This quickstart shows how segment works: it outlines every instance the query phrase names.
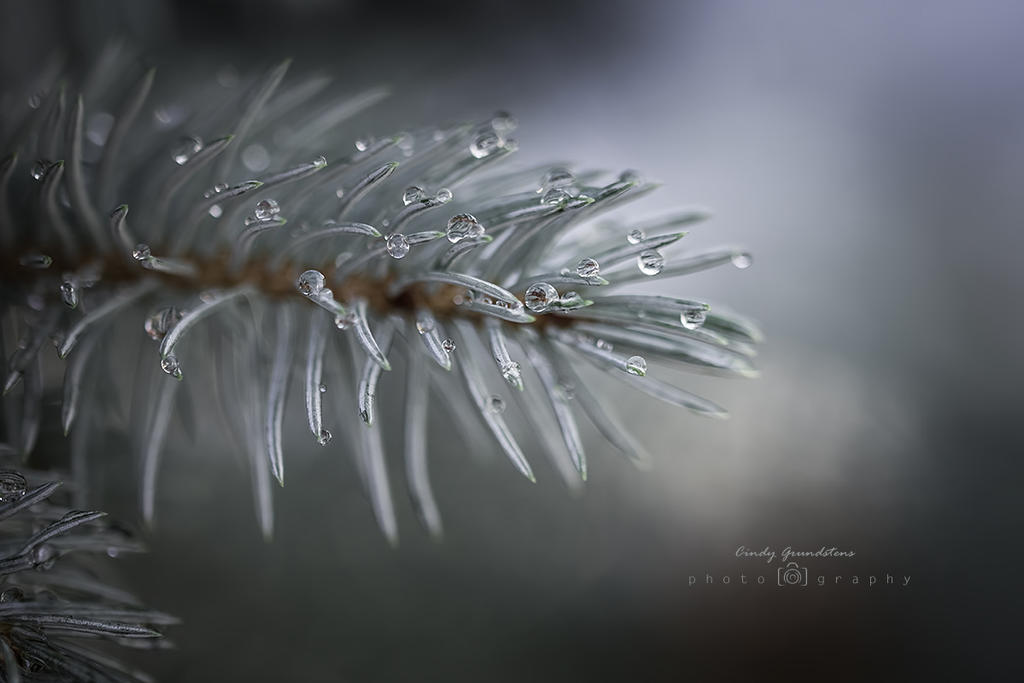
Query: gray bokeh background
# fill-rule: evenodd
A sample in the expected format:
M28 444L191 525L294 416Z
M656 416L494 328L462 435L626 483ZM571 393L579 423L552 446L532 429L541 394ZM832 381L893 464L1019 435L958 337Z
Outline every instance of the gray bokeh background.
M72 55L90 55L119 32L168 62L175 52L241 67L295 54L298 68L327 68L346 86L392 83L396 94L366 126L404 125L511 110L519 118L520 163L561 160L608 169L636 168L666 187L625 214L642 216L685 203L713 206L716 218L687 236L693 246L741 242L756 255L753 268L709 272L672 282L680 294L728 304L760 320L767 335L757 381L688 379L688 385L732 409L730 422L704 422L597 381L588 389L613 397L658 458L654 472L636 473L587 429L591 476L584 496L570 496L548 468L534 487L516 476L504 461L454 442L441 413L431 435L432 475L447 529L443 544L426 539L403 501L400 548L391 550L378 532L339 439L324 451L305 444L300 414L289 414L289 482L277 498L277 537L263 544L251 513L247 477L217 440L174 442L167 458L151 554L117 563L123 579L151 604L186 620L173 634L178 650L134 655L136 663L166 680L588 680L905 679L933 675L1010 680L1019 603L1020 307L1024 161L1024 8L1012 2L804 2L574 3L536 8L495 1L383 8L331 3L4 3L3 75L12 81L60 41ZM910 575L909 586L775 587L775 567L733 557L739 546L855 549L856 558L807 561L812 575ZM134 515L132 492L107 483L98 502ZM743 571L766 574L770 586L720 584ZM131 458L111 435L110 468L130 471Z

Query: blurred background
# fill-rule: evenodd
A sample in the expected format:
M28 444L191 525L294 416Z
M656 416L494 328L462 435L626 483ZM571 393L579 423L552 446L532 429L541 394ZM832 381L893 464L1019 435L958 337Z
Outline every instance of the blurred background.
M731 409L732 420L714 423L626 396L619 407L657 456L653 472L635 472L590 429L583 432L592 464L585 494L570 496L549 468L530 486L482 445L456 444L442 422L431 434L432 479L446 525L443 543L430 542L403 501L400 546L392 551L380 534L340 442L325 451L306 444L301 415L289 413L289 483L278 495L276 539L264 544L252 514L247 476L217 439L172 442L163 469L157 529L146 537L152 552L115 563L123 581L153 606L185 620L171 635L177 650L133 655L134 663L164 680L645 680L800 680L1015 679L1021 603L1021 321L1024 190L1024 5L1012 2L576 2L448 1L442 6L300 0L61 2L0 2L0 77L13 88L58 48L74 63L93 59L112 38L124 38L153 63L258 69L291 55L297 70L329 72L343 90L388 83L395 94L364 123L376 132L509 110L519 119L520 164L560 161L612 170L635 168L665 187L624 214L642 217L682 204L711 206L716 219L690 232L691 246L742 243L754 253L754 267L713 271L672 281L677 294L724 303L759 320L766 333L758 381L686 379L686 385ZM806 560L811 586L777 586L775 563L735 557L738 547L854 550L855 558ZM111 433L108 466L126 479L98 490L96 504L135 520L131 453ZM898 576L896 585L851 585L850 576ZM740 584L739 574L766 576L766 585ZM589 390L610 395L617 388L595 380Z

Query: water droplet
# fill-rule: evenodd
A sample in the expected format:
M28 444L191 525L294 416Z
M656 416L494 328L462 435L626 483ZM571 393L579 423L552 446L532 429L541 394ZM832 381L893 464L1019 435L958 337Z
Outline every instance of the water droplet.
M551 284L544 282L533 283L526 291L524 298L526 306L532 311L537 312L544 312L549 308L558 300L559 296L557 291Z
M301 274L297 280L296 286L300 293L311 298L319 296L324 287L325 282L325 278L323 274L316 270L307 270Z
M33 179L39 181L46 175L47 171L51 164L51 162L44 160L37 160L31 169L30 174Z
M554 206L563 204L571 199L571 195L568 192L561 188L552 188L544 193L541 199L542 204L550 206Z
M357 315L353 312L349 312L344 315L335 316L334 323L337 328L341 330L347 330L354 326L357 320Z
M111 546L107 548L106 553L108 557L113 558L117 558L120 554L119 549Z
M563 167L554 167L546 172L541 181L541 186L539 192L546 192L554 188L567 187L571 186L575 183L576 179L573 173L569 170Z
M319 389L320 393L326 393L327 389L326 385L322 383L319 385Z
M601 349L599 350L609 351L613 350L613 345L607 341L603 339L598 339L595 343L596 348Z
M35 252L30 252L19 257L19 264L26 267L37 269L44 269L49 268L53 261L52 257L48 255Z
M442 188L437 191L435 196L436 200L441 203L445 204L449 202L453 199L453 194L451 190L447 188Z
M560 308L568 310L579 308L585 305L584 299L575 291L570 291L563 295L558 302Z
M182 377L179 361L175 355L171 354L163 358L160 363L161 368L165 373L179 379Z
M469 150L473 157L479 159L489 156L498 150L503 146L503 140L493 129L481 131L470 145Z
M215 193L219 193L223 192L228 189L229 185L225 182L221 182L214 185L213 190Z
M218 204L214 204L209 208L208 212L210 216L214 218L218 218L222 216L223 212L222 207Z
M241 156L242 161L248 170L256 172L266 170L270 165L270 157L268 152L265 147L259 144L251 144L244 149Z
M415 202L419 202L426 198L426 194L424 190L417 186L411 186L406 188L403 194L402 200L404 205L407 206Z
M638 229L634 229L629 232L627 236L627 241L631 244L637 244L644 240L646 236L644 232Z
M11 587L4 590L0 595L0 603L8 603L21 601L24 597L24 593L19 587Z
M442 347L445 351L449 353L453 352L456 348L456 344L451 338L447 338L442 341Z
M151 339L155 341L161 341L172 328L180 321L185 312L173 306L163 308L153 312L146 319L144 325L144 330Z
M332 434L329 430L325 429L321 429L318 440L318 443L322 446L327 444L332 438Z
M27 489L27 482L24 476L18 472L13 470L0 470L0 503L10 502L20 499L25 493Z
M435 325L432 319L421 319L416 321L416 328L419 334L426 334L430 332L435 329Z
M563 401L572 401L575 397L575 388L573 384L566 382L559 382L555 388L556 395Z
M500 396L492 395L485 399L485 409L492 414L499 414L503 412L505 408L505 402Z
M256 205L254 213L255 218L260 221L265 221L269 220L280 213L280 208L277 202L273 199L266 198L259 201Z
M363 152L367 151L374 142L374 138L371 136L362 136L355 141L355 146L358 151Z
M410 246L408 241L404 235L400 234L391 234L386 237L386 249L390 256L396 259L404 258L410 252Z
M699 309L684 310L680 314L680 321L685 328L691 330L697 329L705 323L707 316L706 311Z
M578 263L576 267L576 274L581 277L586 278L593 278L598 276L600 272L600 266L598 262L591 258L583 258Z
M480 237L484 232L484 228L472 214L462 213L451 217L447 224L446 233L448 241L454 244L459 242L467 238L473 238Z
M512 361L501 366L500 371L505 381L511 384L517 384L521 378L521 367L518 362Z
M42 90L38 90L28 97L28 105L33 109L38 109L41 105L45 94Z
M745 269L751 266L752 262L752 258L750 254L746 253L738 253L731 256L731 261L734 266L739 269Z
M188 136L180 139L178 145L173 152L172 157L175 162L179 165L184 165L197 153L203 149L203 143L200 138L193 136Z
M145 261L151 258L152 255L150 246L144 243L137 243L132 251L133 258L138 261Z
M638 267L642 273L649 276L653 276L659 274L662 270L664 266L664 259L661 253L656 250L645 250L638 255L637 261Z
M647 364L644 358L640 356L630 356L626 362L626 371L632 375L641 376L646 376Z
M37 570L49 570L55 564L57 557L57 552L50 544L45 544L35 548L32 553L32 560Z
M60 286L60 294L63 302L70 308L76 308L78 304L79 300L78 290L74 282L65 279Z

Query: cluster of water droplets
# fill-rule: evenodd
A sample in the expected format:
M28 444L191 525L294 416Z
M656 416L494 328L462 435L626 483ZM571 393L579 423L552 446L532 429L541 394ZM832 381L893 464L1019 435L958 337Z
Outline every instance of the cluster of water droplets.
M553 167L547 171L541 180L537 193L541 195L541 204L549 206L557 206L565 204L576 198L586 198L576 186L576 177L570 170L563 167Z
M524 301L528 309L536 313L544 313L552 309L571 310L585 306L587 303L577 291L570 291L561 296L557 289L548 282L536 282L529 286L524 295Z
M449 220L446 227L446 236L449 242L455 244L460 242L465 239L473 239L478 238L484 235L485 229L472 214L464 213L453 215Z
M653 276L658 275L664 269L665 261L664 256L656 249L647 249L640 252L637 257L637 265L639 269L644 275ZM627 234L627 242L634 245L639 244L647 237L642 230L634 229Z
M225 183L222 182L215 185L203 195L204 199L209 199L227 190L229 186ZM219 204L214 203L208 210L209 215L214 218L220 218L223 213L223 207Z

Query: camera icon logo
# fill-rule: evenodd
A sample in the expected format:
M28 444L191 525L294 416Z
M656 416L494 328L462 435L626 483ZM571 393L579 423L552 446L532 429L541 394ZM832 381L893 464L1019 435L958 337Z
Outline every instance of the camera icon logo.
M779 567L777 571L777 576L778 586L808 586L808 569L805 567L801 567L795 562L790 562L784 567Z

